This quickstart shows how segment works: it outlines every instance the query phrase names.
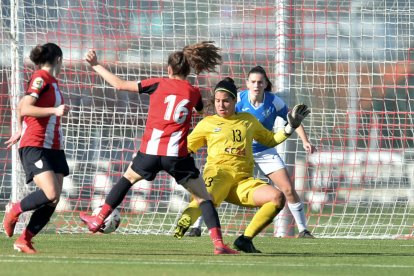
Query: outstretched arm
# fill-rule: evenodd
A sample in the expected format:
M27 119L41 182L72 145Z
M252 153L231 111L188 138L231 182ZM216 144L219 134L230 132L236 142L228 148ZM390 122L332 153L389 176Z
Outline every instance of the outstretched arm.
M288 121L285 127L276 133L275 134L271 132L266 129L259 123L254 139L260 143L270 147L273 147L283 142L300 126L302 121L306 118L310 111L306 105L302 104L298 104L289 112L287 117Z
M292 134L297 128L301 126L302 121L305 119L310 112L306 104L298 104L294 106L294 108L288 113L287 118L287 123L285 126L284 131L288 134Z
M117 90L123 90L133 92L139 92L137 82L135 81L127 81L120 78L111 72L109 71L98 62L97 55L95 51L93 50L89 50L87 54L85 55L85 59L99 75L113 87Z

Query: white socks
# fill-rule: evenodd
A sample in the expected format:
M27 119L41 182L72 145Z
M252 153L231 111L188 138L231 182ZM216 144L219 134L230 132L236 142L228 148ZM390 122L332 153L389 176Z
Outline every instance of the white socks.
M302 202L299 202L295 203L288 203L288 206L292 214L295 219L298 229L299 233L307 229L306 219Z
M203 223L203 218L201 215L193 225L192 228L200 228L201 230L201 226Z

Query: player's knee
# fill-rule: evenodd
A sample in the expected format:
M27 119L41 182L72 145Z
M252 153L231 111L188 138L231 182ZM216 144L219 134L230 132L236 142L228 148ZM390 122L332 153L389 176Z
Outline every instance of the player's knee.
M281 202L279 206L282 208L283 208L283 207L286 203L286 198L284 194L281 194Z
M143 179L140 175L135 172L130 168L129 167L125 173L124 173L123 177L125 177L129 182L130 180L131 184L134 184L140 180Z
M284 206L285 202L286 202L286 198L284 194L280 192L275 192L272 197L272 201L275 205L280 206Z
M293 187L289 185L290 186L286 186L281 189L281 190L286 197L289 198L294 196L294 192Z
M56 207L58 204L60 200L60 198L58 198L58 199L54 201L49 203L48 205L52 207L56 208Z
M214 207L217 208L219 204L218 205L210 195L210 198L208 199L199 199L201 200L197 202L197 205L200 206L200 204L207 201L211 201Z
M206 201L210 201L214 202L213 198L212 197L209 193L207 193L203 195L204 196L200 198L201 202Z
M60 192L55 190L52 190L45 192L47 198L49 199L50 203L58 205L56 204L59 202L60 196Z

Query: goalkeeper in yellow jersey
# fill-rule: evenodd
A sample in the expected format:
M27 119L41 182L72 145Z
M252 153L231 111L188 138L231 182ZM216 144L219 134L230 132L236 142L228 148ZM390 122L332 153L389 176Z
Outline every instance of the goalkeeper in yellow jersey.
M253 178L254 160L252 150L252 142L255 140L266 146L273 147L283 142L300 126L302 121L310 112L305 104L296 105L288 115L288 124L276 134L268 130L250 113L235 113L235 107L237 100L237 89L232 78L226 78L217 84L214 90L214 104L217 115L209 116L200 121L188 137L188 150L194 154L200 147L207 146L207 161L204 168L204 178L208 191L212 196L214 204L218 206L224 201L244 207L260 207L243 234L235 240L234 245L237 249L249 253L262 253L252 244L252 239L271 223L280 210L284 207L285 201L284 194L274 187L259 179ZM174 237L182 238L185 233L201 214L196 201L192 200L184 211L176 226Z

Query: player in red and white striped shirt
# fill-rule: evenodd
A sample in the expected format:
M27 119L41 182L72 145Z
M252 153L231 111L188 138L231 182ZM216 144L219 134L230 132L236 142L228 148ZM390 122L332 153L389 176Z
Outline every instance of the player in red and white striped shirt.
M61 122L61 117L54 114L43 117L39 117L25 116L23 121L22 130L22 136L20 141L19 148L30 147L34 147L58 150L63 150L63 138L60 120ZM54 76L46 70L41 69L34 72L30 81L29 86L25 94L32 97L28 98L33 101L36 101L35 106L42 108L52 108L52 113L54 108L64 104L62 94L58 87L58 83Z
M187 137L189 130L193 108L201 112L203 108L202 98L199 89L193 86L186 79L160 78L153 78L140 81L137 83L138 93L147 93L150 97L150 103L145 130L140 148L140 152L151 155L179 157L184 157L188 155L187 144Z
M190 191L198 202L215 247L214 254L237 254L238 252L227 247L223 242L218 215L198 170L195 166L194 160L189 154L187 148L187 136L189 131L193 108L200 112L203 108L202 98L199 89L193 86L186 80L192 68L197 75L203 71L214 71L216 66L221 64L221 57L219 53L219 49L210 42L202 42L197 44L186 46L180 51L173 52L168 59L168 78L152 78L139 81L124 81L99 64L95 51L89 51L86 56L86 60L96 72L116 89L149 94L150 102L146 127L139 151L123 176L112 189L106 198L105 203L97 216L91 216L84 213L80 213L80 218L88 227L90 231L95 232L99 231L103 225L105 219L122 201L133 184L143 179L150 181L154 179L159 171L164 170L175 178L176 182Z
M33 180L40 189L30 194L17 203L9 203L6 207L5 217L3 223L4 230L7 236L11 237L14 233L15 226L21 213L32 210L34 211L26 228L14 244L14 248L19 251L31 254L36 253L31 241L34 236L47 224L55 209L62 191L63 177L70 173L63 148L63 139L60 121L62 116L69 112L69 106L65 105L56 78L60 72L63 54L59 46L53 43L48 43L36 46L31 52L30 59L40 68L32 74L26 93L19 103L18 117L19 129L6 143L9 147L20 140L19 149L19 155L25 171L27 184Z

